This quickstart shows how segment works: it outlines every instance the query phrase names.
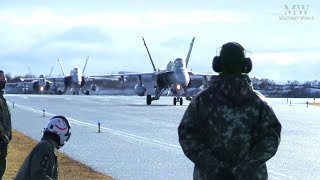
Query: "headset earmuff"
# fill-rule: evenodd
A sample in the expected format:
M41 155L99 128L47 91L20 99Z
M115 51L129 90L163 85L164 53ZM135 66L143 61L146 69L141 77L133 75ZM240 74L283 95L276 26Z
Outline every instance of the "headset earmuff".
M252 63L251 58L244 58L244 61L242 73L249 74L247 73L251 72L252 68Z
M222 72L222 62L220 56L215 56L212 62L212 67L214 71L218 73Z
M220 56L215 56L213 59L212 63L212 67L215 72L220 73L222 72L224 67L223 66L223 61L224 61L222 57ZM242 63L241 63L243 67L241 71L242 71L242 73L248 74L252 69L252 62L250 58L244 58L246 57L242 58L241 59ZM222 45L222 49L225 48L227 48L225 45L228 45L232 44L238 46L242 51L246 51L245 50L240 44L235 42L225 44L223 47Z

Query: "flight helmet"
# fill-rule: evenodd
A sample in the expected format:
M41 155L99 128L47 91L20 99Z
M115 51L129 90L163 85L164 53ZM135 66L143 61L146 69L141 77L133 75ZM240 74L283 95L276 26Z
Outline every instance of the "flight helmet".
M58 148L62 147L69 139L71 135L71 127L67 119L63 116L55 116L53 117L52 117L43 131L44 135L44 137L48 137L56 141L59 147Z

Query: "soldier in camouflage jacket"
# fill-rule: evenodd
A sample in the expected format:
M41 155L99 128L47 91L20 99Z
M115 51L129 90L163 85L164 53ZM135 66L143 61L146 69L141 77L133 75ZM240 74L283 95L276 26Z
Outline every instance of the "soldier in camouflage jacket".
M252 65L246 63L251 63L250 59L244 57L244 50L240 44L234 43L228 43L223 46L218 60L224 63L218 62L219 67L216 68L217 62L213 62L213 69L221 74L217 77L212 77L209 87L200 93L192 100L187 109L178 128L179 137L179 141L186 156L195 164L194 173L194 179L201 180L260 180L268 179L266 164L267 161L274 156L278 148L280 141L281 125L272 109L262 94L254 90L246 73L250 72ZM227 66L228 63L234 66ZM227 56L223 54L227 52Z
M11 117L9 109L7 105L6 100L3 96L3 90L5 86L6 82L6 78L4 73L1 69L0 72L0 120L0 180L1 180L6 168L6 159L7 155L8 145L11 139Z

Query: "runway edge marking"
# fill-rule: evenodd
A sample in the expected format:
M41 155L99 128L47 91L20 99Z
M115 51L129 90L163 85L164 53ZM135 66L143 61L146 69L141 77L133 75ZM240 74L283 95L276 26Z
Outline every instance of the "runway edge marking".
M165 143L160 141L154 140L140 136L124 132L108 128L104 127L102 127L100 128L109 131L110 133L125 137L128 137L133 139L140 140L146 142L151 143L176 150L182 151L181 147L176 145ZM270 174L271 172L271 177L278 179L277 178L277 176L284 177L285 177L291 180L295 180L297 179L292 176L290 176L283 173L276 172L272 170L269 170ZM96 128L97 126L96 125L84 122L68 117L66 117L68 120L76 124L82 125ZM37 113L41 114L44 112L41 110L39 110L25 106L17 104L15 104L16 106L21 108L27 110ZM46 112L46 114L53 116L57 114Z
M138 140L159 145L176 150L178 150L182 152L182 150L180 146L175 145L163 142L160 141L147 138L133 134L120 131L105 127L101 127L101 129L107 130L109 132L120 136L127 137ZM83 125L88 127L92 127L96 128L98 126L96 125L80 121L73 118L67 117L66 117L68 120L74 123L79 125ZM39 110L25 106L17 104L14 105L23 109L37 113L41 114L44 112L41 110ZM53 116L57 114L49 113L51 112L46 112L46 114Z

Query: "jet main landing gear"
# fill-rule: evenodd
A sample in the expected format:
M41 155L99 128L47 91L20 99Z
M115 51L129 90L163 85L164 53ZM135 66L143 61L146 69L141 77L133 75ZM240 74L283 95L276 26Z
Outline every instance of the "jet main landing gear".
M151 95L147 95L146 99L147 105L151 105L152 100Z
M176 105L177 102L180 102L180 105L183 105L183 101L182 97L178 98L174 97L173 100L173 105Z

